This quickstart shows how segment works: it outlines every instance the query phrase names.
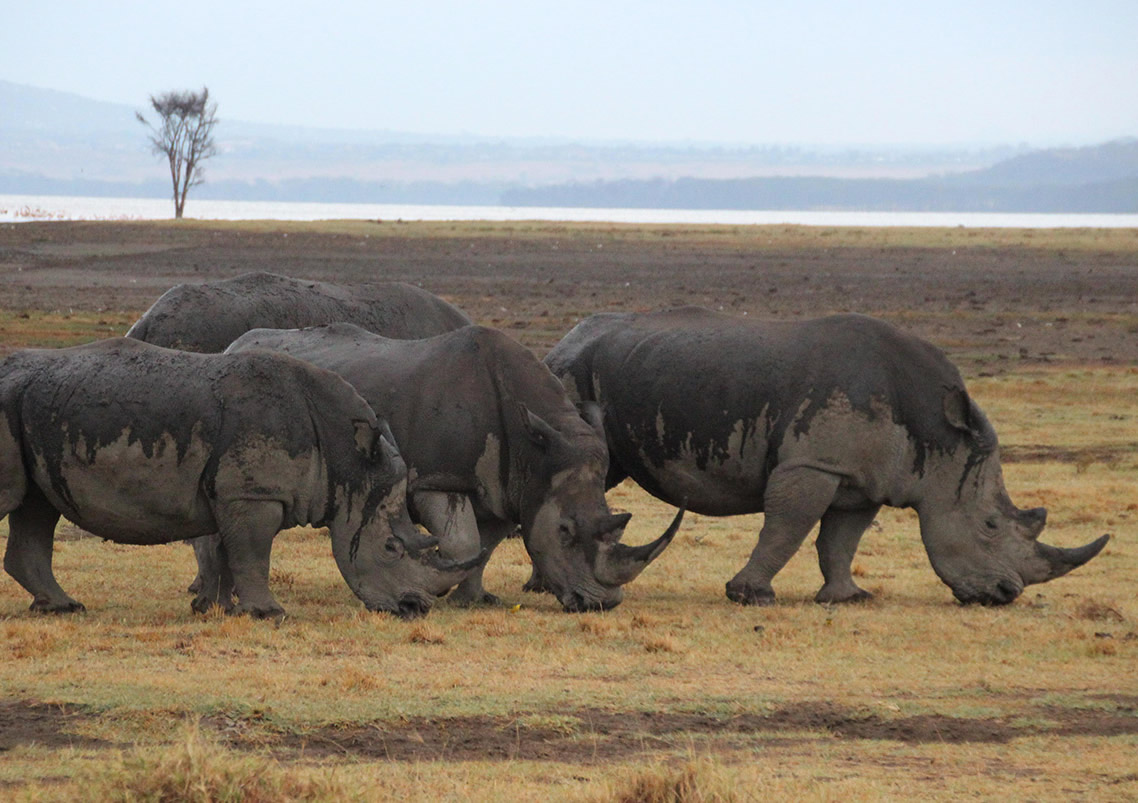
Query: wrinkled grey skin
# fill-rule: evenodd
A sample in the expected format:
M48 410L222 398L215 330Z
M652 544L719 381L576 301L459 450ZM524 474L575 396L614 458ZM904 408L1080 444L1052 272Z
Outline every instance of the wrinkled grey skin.
M475 325L417 342L394 340L374 335L347 323L300 330L254 330L231 344L229 352L269 349L282 351L333 371L351 383L375 410L388 420L410 469L409 502L413 517L441 540L443 552L459 560L492 549L519 524L526 547L546 586L567 610L608 609L622 601L621 585L631 580L668 545L679 523L651 544L634 548L618 543L629 516L612 514L604 498L608 451L597 429L583 419L555 378L527 349L500 332ZM480 569L455 590L451 599L463 605L498 602L483 589Z
M62 590L51 571L54 528L61 515L99 536L123 544L157 544L219 532L220 560L206 571L206 582L193 605L196 611L228 599L231 586L240 598L236 611L274 619L284 614L268 587L270 549L278 530L304 524L329 527L335 561L349 586L368 608L415 616L427 611L436 593L461 579L465 574L429 566L425 540L411 522L405 505L406 469L385 428L359 394L334 374L280 354L207 355L173 351L120 337L69 349L19 351L0 363L0 514L10 521L4 569L33 595L32 611L79 612L84 607Z
M770 582L820 520L817 550L825 583L815 598L821 602L846 602L869 597L851 578L851 563L861 537L882 505L914 508L919 516L922 539L934 570L962 603L1007 604L1028 585L1054 579L1093 558L1107 542L1107 535L1078 549L1059 549L1038 542L1047 511L1016 509L1005 490L995 431L967 393L959 373L938 349L881 321L858 315L842 315L797 323L757 322L691 307L649 314L597 314L581 322L545 358L573 397L602 405L611 463L609 485L628 475L658 498L710 516L765 512L758 543L747 565L727 584L727 597L743 603L768 603L775 598Z
M297 328L337 322L348 322L389 337L412 339L428 337L468 325L472 322L465 313L442 299L418 287L399 282L352 285L340 285L286 277L269 273L248 273L234 278L199 284L179 284L162 295L130 329L125 336L170 348L199 352L221 352L241 334L255 328Z

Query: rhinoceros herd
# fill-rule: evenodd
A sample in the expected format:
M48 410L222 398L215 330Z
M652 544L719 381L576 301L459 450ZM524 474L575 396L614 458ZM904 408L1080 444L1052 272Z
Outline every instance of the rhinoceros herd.
M496 544L518 529L534 567L526 589L552 592L567 611L607 609L621 603L622 588L668 547L687 509L709 515L765 513L757 545L744 568L726 584L728 598L748 605L773 601L772 580L819 522L820 603L867 599L852 578L851 563L861 537L883 505L914 508L932 567L962 603L1008 604L1028 585L1056 578L1098 555L1109 536L1070 550L1039 542L1047 511L1015 508L1005 489L995 433L945 356L931 345L869 316L844 315L797 323L759 323L691 307L645 314L597 314L582 321L540 362L523 346L419 288L397 283L345 287L260 273L168 290L123 337L67 349L18 351L0 363L0 516L9 516L5 570L33 596L32 610L58 612L84 610L56 582L52 569L54 529L61 515L106 540L141 545L193 539L198 566L193 604L277 619L284 614L268 587L271 546L277 531L302 524L328 527L334 558L348 586L369 609L420 617L445 593L458 605L498 602L482 585L482 571ZM621 542L630 516L610 511L604 492L627 477L680 510L666 532L641 547Z

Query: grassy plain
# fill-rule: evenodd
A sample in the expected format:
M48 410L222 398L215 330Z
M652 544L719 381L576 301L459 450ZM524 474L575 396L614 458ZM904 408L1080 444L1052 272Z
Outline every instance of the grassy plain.
M21 799L154 799L171 788L256 799L550 800L953 799L961 798L1129 800L1138 793L1138 578L1138 354L1114 352L1114 359L989 360L987 340L971 341L944 345L981 356L964 364L970 389L1001 435L1009 490L1020 507L1048 506L1045 541L1071 547L1110 531L1114 537L1101 556L1066 578L1029 588L1017 603L1003 608L959 607L928 566L911 512L885 511L862 542L854 573L877 598L861 606L822 607L810 601L821 582L810 541L775 580L780 601L771 608L743 608L727 602L722 589L753 548L762 516L716 519L691 515L670 550L627 590L624 605L604 614L564 615L552 598L520 592L530 566L520 542L504 543L487 570L487 586L508 601L504 608L461 611L442 603L425 619L411 624L364 612L341 581L323 534L302 528L279 535L271 581L289 615L279 627L246 619L191 615L185 588L194 573L186 546L130 547L106 543L61 526L55 552L56 576L89 613L67 618L33 616L26 593L9 578L0 579L0 796ZM789 253L799 238L874 241L873 248L949 249L971 238L994 250L1039 240L1071 254L1087 248L1135 265L1138 239L1133 233L811 230L779 232L724 227L677 234L696 255L703 239L735 238L731 248L758 249L767 234ZM12 308L0 318L5 345L61 346L123 331L138 312L58 308ZM610 504L634 513L628 539L640 543L664 528L672 512L631 485L612 490ZM463 237L549 239L550 224L463 224ZM289 224L288 231L357 236L361 223ZM446 223L403 227L426 239L448 236ZM618 246L665 235L626 227ZM498 295L474 316L485 323L507 301ZM972 312L981 328L1007 314L1004 309ZM246 235L279 228L265 223L231 227ZM951 311L912 306L923 322ZM596 238L600 229L573 229L574 236Z

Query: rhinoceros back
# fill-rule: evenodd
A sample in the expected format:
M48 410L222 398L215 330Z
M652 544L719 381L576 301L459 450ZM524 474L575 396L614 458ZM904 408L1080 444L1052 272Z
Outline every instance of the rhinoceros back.
M784 438L808 434L814 417L838 399L866 417L886 414L909 431L919 472L929 451L954 449L961 435L946 422L943 407L945 391L964 388L959 374L938 349L885 323L862 315L842 315L802 322L757 322L693 307L648 314L599 314L579 324L545 359L550 368L583 399L598 401L603 405L610 448L629 474L640 480L642 460L657 466L678 459L691 460L700 471L731 456L772 466Z
M268 273L251 273L227 280L195 285L186 283L170 289L131 327L126 336L170 348L204 352L220 352L244 332L257 328L298 328L345 321L381 335L409 339L431 336L470 324L470 319L458 308L420 288L399 282L349 286L295 279Z
M21 351L4 362L0 393L9 422L16 421L25 459L38 485L61 512L97 534L139 544L171 539L155 534L164 527L184 526L173 538L210 532L209 500L221 493L217 484L243 472L241 464L293 462L292 473L253 469L242 477L249 493L277 493L284 501L297 500L297 516L322 515L334 485L356 489L367 481L358 464L353 421L361 420L375 426L375 415L352 388L333 374L281 354L205 355L160 348L122 337L70 349ZM219 479L219 466L229 466L231 475ZM319 487L308 487L315 477L323 477ZM322 461L323 468L315 471L313 461Z

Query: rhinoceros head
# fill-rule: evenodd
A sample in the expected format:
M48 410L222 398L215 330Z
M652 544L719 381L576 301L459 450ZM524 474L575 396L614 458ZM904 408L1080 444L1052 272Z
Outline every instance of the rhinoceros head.
M368 479L355 493L339 493L329 526L334 557L348 585L369 610L391 612L403 618L413 618L427 614L436 597L461 581L470 569L479 564L482 555L460 564L443 558L437 552L437 539L423 535L411 521L406 504L407 468L386 422L356 421L356 442L361 474Z
M682 512L663 535L645 546L632 547L619 543L631 514L613 514L605 500L605 480L608 469L607 447L602 437L574 413L572 424L561 432L520 404L519 408L532 455L522 474L525 478L520 507L522 533L528 551L546 590L552 591L567 611L610 609L622 601L622 585L632 580L667 547L678 529Z
M1107 535L1079 548L1057 548L1038 541L1047 519L1045 508L1021 509L1013 504L1006 490L995 432L986 417L961 389L947 391L944 405L947 422L961 435L958 447L930 459L923 498L918 505L922 538L934 570L960 602L996 605L1012 602L1027 585L1054 579L1091 560L1110 539Z

